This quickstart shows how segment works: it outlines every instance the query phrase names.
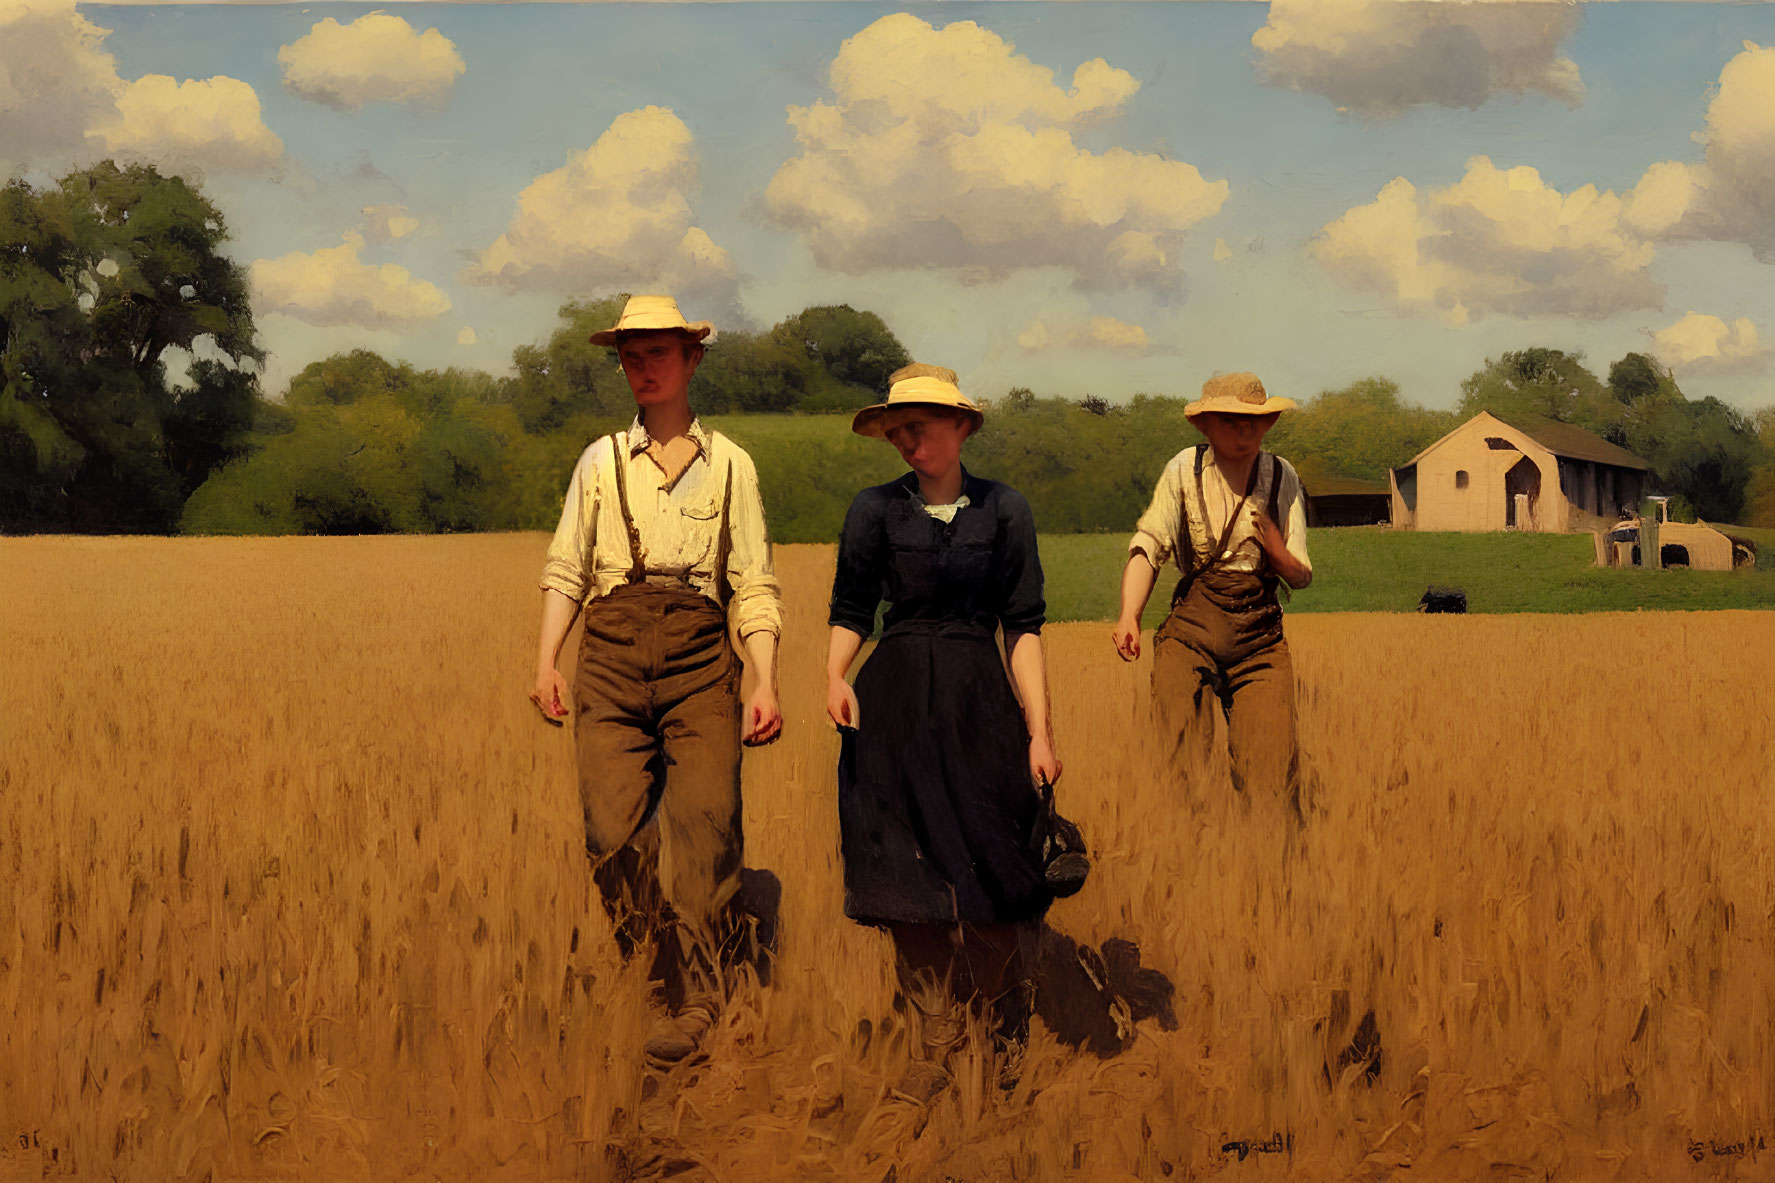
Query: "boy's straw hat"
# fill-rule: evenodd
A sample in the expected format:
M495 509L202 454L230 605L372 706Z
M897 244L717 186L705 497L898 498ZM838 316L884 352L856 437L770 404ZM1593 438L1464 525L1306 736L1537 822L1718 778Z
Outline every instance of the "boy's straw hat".
M1201 397L1185 406L1185 415L1191 418L1205 412L1258 415L1269 414L1294 409L1297 405L1293 400L1268 396L1262 382L1254 373L1241 371L1216 375L1203 384Z
M611 328L593 333L588 340L595 345L616 347L621 333L676 330L699 342L713 331L713 325L707 321L687 322L681 313L674 298L668 295L635 295L628 300L616 325Z
M885 438L882 421L887 411L899 407L924 405L952 408L964 412L972 421L973 430L979 430L984 416L982 409L959 391L955 372L943 367L921 363L913 363L894 372L890 378L890 388L887 400L860 410L853 419L853 431L858 434L878 438Z

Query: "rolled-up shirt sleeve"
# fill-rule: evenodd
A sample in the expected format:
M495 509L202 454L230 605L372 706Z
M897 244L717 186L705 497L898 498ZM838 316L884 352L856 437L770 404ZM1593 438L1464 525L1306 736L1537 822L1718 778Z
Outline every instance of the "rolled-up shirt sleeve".
M1176 555L1182 528L1182 488L1183 457L1190 455L1187 450L1167 464L1157 483L1152 501L1141 516L1129 545L1129 554L1142 553L1156 572Z
M742 640L760 631L780 638L782 626L781 589L775 573L756 468L748 454L736 447L731 451L732 481L728 514L729 541L727 577L731 594L729 609L735 630Z
M598 444L594 443L583 452L575 467L564 501L561 517L548 550L540 584L544 590L554 590L583 605L592 583L591 556L595 541L599 497L598 462L595 454Z
M1001 520L1004 533L1002 581L1004 600L999 612L1000 624L1006 634L1039 633L1045 621L1044 582L1033 515L1027 500L1022 495L1006 489L1001 495Z
M887 546L881 504L869 489L853 498L842 527L828 623L836 627L844 627L867 639L874 631L875 615L883 597Z
M1304 495L1300 480L1292 465L1283 460L1281 468L1278 502L1287 507L1282 524L1286 549L1306 570L1306 578L1297 584L1289 583L1297 591L1310 585L1312 577L1312 568L1307 549L1307 530Z

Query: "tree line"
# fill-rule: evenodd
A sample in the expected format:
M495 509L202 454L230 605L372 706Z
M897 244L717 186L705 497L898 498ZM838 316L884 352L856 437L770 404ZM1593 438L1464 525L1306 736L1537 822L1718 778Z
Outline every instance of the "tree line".
M589 440L629 423L634 403L612 353L586 338L615 321L624 297L566 303L547 339L514 350L511 374L424 369L359 349L308 364L275 400L263 397L245 270L221 251L228 234L223 216L186 180L105 162L42 190L17 180L0 190L0 523L4 532L372 533L551 529L574 461ZM1690 400L1656 359L1630 352L1598 378L1577 354L1536 347L1490 359L1463 383L1457 410L1436 411L1405 400L1395 382L1376 376L1318 394L1280 420L1265 445L1294 461L1306 481L1337 475L1378 480L1478 411L1545 417L1582 426L1644 457L1678 509L1719 521L1775 526L1775 409L1750 419L1715 399ZM701 414L749 416L726 422L756 459L775 536L784 541L831 541L854 491L903 470L892 450L844 434L789 427L877 402L908 353L878 315L843 305L810 307L761 332L722 332L693 380L692 401ZM1198 438L1182 412L1188 398L1139 394L1125 404L1047 396L1019 388L990 399L985 429L967 445L969 468L1020 488L1047 532L1130 529L1168 456ZM196 351L183 381L168 377L173 350Z

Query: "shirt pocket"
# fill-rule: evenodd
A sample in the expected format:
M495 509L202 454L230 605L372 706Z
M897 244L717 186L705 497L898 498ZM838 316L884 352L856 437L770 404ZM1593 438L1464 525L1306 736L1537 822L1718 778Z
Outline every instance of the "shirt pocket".
M715 499L697 499L681 506L679 511L687 526L696 527L693 523L697 525L713 525L720 512L720 505Z
M719 521L721 506L719 501L710 497L694 497L679 507L677 518L677 553L679 561L691 567L703 567L713 562L719 545Z

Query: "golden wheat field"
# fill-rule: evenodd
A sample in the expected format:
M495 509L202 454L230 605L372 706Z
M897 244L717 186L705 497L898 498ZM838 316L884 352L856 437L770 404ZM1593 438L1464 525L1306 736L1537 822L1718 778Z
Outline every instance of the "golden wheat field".
M1087 831L1095 866L1083 893L1055 905L1042 944L1043 1006L1017 1086L1001 1090L978 1031L949 1090L925 1107L893 1091L907 1060L886 939L842 919L832 732L822 715L828 548L780 547L789 629L782 664L785 740L745 757L747 858L782 885L778 946L768 985L746 979L699 1056L663 1074L641 1066L645 983L616 957L584 858L569 734L544 726L528 704L542 535L465 538L210 540L29 539L0 541L0 880L0 1179L165 1180L1014 1180L1761 1180L1775 1177L1775 627L1769 614L1632 614L1585 617L1298 616L1291 620L1307 771L1304 829L1234 796L1223 777L1180 788L1157 779L1138 739L1148 669L1115 660L1103 624L1049 626L1063 806ZM1378 1075L1338 1058L1369 1008L1382 1044Z

